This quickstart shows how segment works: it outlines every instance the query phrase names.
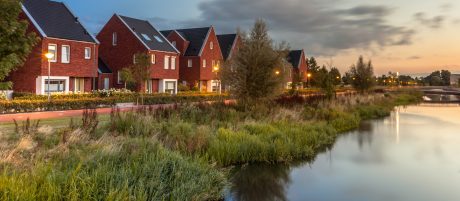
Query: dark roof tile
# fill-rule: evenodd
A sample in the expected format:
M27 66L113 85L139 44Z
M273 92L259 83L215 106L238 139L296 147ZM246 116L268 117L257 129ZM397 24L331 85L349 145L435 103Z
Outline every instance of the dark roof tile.
M205 27L203 28L180 29L174 31L176 31L185 39L190 42L190 43L184 55L187 56L199 56L201 50L204 44L209 31L210 31L211 27ZM164 30L166 31L161 31L166 34L172 33L170 32L174 30Z
M237 39L237 34L225 34L223 35L217 35L217 36L222 53L225 60L227 60L229 57L231 53L233 45L234 44L236 39Z
M87 30L80 22L76 16L74 16L64 3L46 0L24 0L23 5L34 20L47 37L51 37L60 39L64 39L97 43L97 41Z
M291 63L294 68L298 68L300 63L299 64L302 55L302 51L304 50L293 50L289 52L287 60Z
M98 71L99 73L108 74L113 72L111 70L104 61L100 58L98 60Z

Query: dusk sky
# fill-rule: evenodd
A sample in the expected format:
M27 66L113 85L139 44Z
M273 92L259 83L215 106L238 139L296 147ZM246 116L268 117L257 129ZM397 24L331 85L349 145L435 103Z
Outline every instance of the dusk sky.
M427 73L437 69L447 69L453 72L460 72L460 2L452 0L393 0L379 1L355 0L173 0L64 0L71 8L90 29L93 33L97 33L105 22L116 12L123 15L150 20L152 24L160 29L187 28L214 25L218 33L233 33L238 26L247 31L257 18L263 18L268 22L273 39L279 42L283 40L289 43L292 49L304 49L308 55L318 57L321 64L331 63L343 71L356 61L359 55L363 55L367 59L372 59L377 74L386 73L391 70L407 74Z

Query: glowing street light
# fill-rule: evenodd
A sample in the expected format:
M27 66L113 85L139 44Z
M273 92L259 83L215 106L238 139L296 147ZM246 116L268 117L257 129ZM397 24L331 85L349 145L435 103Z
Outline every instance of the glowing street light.
M280 71L276 71L275 74L278 75L280 74Z
M48 60L48 78L47 82L48 80L47 90L48 98L48 102L52 101L51 100L50 87L50 73L51 63L51 59L53 59L55 55L52 53L49 52L45 54L45 56Z

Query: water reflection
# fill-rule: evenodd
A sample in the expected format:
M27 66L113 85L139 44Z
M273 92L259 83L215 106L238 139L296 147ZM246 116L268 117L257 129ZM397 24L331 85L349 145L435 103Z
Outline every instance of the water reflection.
M321 201L389 201L430 201L434 200L453 201L460 201L460 158L458 158L460 137L460 106L456 105L425 105L396 109L392 116L385 119L365 122L360 129L340 137L331 151L319 155L312 164L282 165L249 165L238 170L232 181L231 193L226 200L241 201L251 200L258 201L273 201L277 200L302 201L306 200Z
M290 172L291 168L287 165L278 165L258 164L256 165L247 165L238 169L236 174L232 177L231 198L227 200L250 201L287 201L286 192L287 187L291 181L290 176Z

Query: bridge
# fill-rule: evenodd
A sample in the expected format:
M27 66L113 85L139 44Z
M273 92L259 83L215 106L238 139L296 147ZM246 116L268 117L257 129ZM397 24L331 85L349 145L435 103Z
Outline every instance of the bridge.
M424 98L423 96L425 102L434 103L460 103L460 90L459 88L447 87L419 87L418 89L422 92L424 93Z

